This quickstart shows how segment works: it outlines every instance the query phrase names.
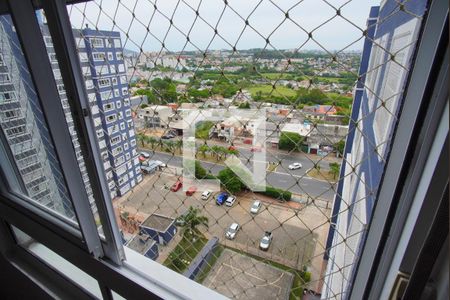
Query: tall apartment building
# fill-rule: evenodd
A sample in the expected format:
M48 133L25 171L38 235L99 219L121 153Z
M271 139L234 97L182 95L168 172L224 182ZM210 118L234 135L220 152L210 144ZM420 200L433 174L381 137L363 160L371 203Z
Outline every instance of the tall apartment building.
M4 153L8 153L13 157L22 181L18 184L22 187L21 191L35 201L54 211L58 212L70 218L74 217L72 208L60 169L33 85L18 39L9 16L0 16L0 125L2 138L6 139L9 149L4 149Z
M334 201L331 224L327 241L327 251L324 258L327 264L321 295L323 299L345 299L354 275L355 270L365 239L367 226L369 223L388 154L397 118L400 113L402 96L416 47L416 42L421 25L421 17L425 11L426 1L412 0L405 4L405 10L392 14L398 4L395 0L386 0L379 6L371 9L368 21L368 30L364 46L359 73L361 79L355 90L350 126L344 151L344 159Z
M122 45L119 32L94 30L86 28L81 30L74 30L74 34L79 53L82 71L85 76L86 87L102 156L112 198L123 195L142 180L138 155L133 121L131 115L131 106L128 91L128 82L124 62Z
M112 197L123 195L143 179L140 170L128 90L128 84L125 71L119 32L99 31L87 29L74 30L94 123L96 127L99 146L104 163L104 168ZM56 160L38 102L17 37L9 17L1 17L2 36L1 60L10 64L2 63L2 73L7 80L0 80L0 89L11 93L2 93L4 99L0 105L1 126L8 137L12 152L27 161L27 172L22 172L26 187L35 181L38 187L31 185L28 192L33 199L67 216L73 217L71 206ZM74 147L92 208L96 210L89 179L79 145L61 75L50 35L41 15L38 17L51 64ZM12 126L11 110L15 115L14 124L19 124L10 130ZM24 147L24 136L28 137L29 148ZM40 180L28 174L32 171ZM25 134L27 130L33 130L32 134ZM19 140L17 130L22 130ZM16 97L17 101L7 100ZM17 164L21 169L21 160ZM17 78L13 83L10 78ZM57 192L60 197L54 197ZM34 155L39 155L33 160Z

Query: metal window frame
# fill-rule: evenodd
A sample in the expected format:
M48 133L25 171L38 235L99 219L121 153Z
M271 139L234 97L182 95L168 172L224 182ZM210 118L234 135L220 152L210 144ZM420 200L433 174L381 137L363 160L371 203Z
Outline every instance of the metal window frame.
M55 80L53 80L53 73L41 32L35 13L35 9L30 1L17 1L9 0L8 5L10 12L22 49L28 68L49 132L61 170L74 211L82 235L87 248L96 257L104 256L100 238L97 233L97 229L93 214L91 212L89 201L80 172L75 171L79 169L69 130L67 126L61 126L61 124L66 124L65 115L61 103ZM28 20L24 23L22 20Z
M348 299L376 299L381 292L385 279L383 275L389 269L389 264L384 263L392 253L384 253L385 250L393 251L388 247L387 240L391 243L396 242L389 238L390 231L397 208L401 210L406 208L398 206L400 200L405 200L402 189L405 183L406 176L412 167L411 163L421 126L424 105L428 103L431 96L434 81L436 64L441 62L435 60L442 51L440 42L442 38L448 14L448 2L444 0L436 0L431 3L421 35L412 71L410 75L403 106L393 141L390 155L380 187L360 259L357 266Z
M80 138L80 147L84 157L86 168L90 178L90 182L105 238L102 242L104 254L115 263L119 265L125 257L122 243L113 207L102 159L100 153L95 126L89 107L89 101L78 55L72 28L68 14L65 1L61 0L41 0L46 15L48 26L53 42L56 55L60 64L60 68L66 90L68 100L74 115L74 123Z

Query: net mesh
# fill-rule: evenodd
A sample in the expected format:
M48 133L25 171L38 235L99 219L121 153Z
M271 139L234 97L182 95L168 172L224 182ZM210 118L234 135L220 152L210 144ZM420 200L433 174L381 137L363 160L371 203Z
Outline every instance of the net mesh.
M416 1L383 1L382 14L368 18L371 4L354 1L203 1L96 0L68 6L95 125L118 222L127 246L188 277L231 298L248 299L299 299L305 294L322 294L323 298L345 298L376 195L380 175L385 164L392 130L399 115L400 100L417 37L418 26L400 32L397 43L388 42L385 36L378 34L402 18L419 25L424 11L416 9ZM250 189L250 181L260 188L263 183L254 172L258 167L256 163L263 163L265 189ZM216 180L221 190L203 188L202 179ZM243 171L241 175L228 164L232 157L238 157L237 163ZM190 180L183 176L189 162L195 167ZM194 146L193 161L186 161L188 143ZM189 128L195 128L195 142L182 134ZM365 61L362 51L370 48L370 60ZM256 124L261 115L265 123L262 129ZM368 124L377 124L372 132L367 129ZM368 167L376 170L368 174Z

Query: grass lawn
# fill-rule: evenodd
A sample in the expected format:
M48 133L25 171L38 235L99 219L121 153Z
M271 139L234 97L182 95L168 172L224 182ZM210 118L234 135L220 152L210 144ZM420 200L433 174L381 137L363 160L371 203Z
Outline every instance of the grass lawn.
M192 242L191 238L183 237L173 251L169 254L168 258L164 261L163 265L179 273L184 272L188 267L191 262L201 250L208 241L204 236L197 237L195 242Z
M267 96L269 95L279 97L292 97L296 96L296 91L287 87L283 86L276 86L276 87L275 91L271 85L256 85L249 87L248 89L251 94L254 98L259 90L262 94L262 96Z
M336 182L337 178L335 178L327 171L329 170L318 170L313 168L307 172L307 175L314 178L331 182Z
M294 278L289 296L289 300L302 299L303 295L304 286L309 282L311 277L311 273L306 271L297 270L279 263L250 254L247 253L241 250L235 249L236 248L227 247L231 250L258 260L282 270L292 273L294 276Z

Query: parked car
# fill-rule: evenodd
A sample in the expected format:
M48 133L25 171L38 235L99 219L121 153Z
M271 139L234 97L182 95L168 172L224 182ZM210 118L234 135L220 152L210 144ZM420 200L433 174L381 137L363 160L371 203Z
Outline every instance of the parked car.
M302 168L302 164L297 162L294 163L289 165L288 168L291 170L299 169Z
M179 180L173 184L170 190L173 192L177 192L182 186L182 182Z
M175 137L173 134L166 134L162 136L161 139L171 139Z
M236 200L236 196L231 195L226 199L225 204L225 205L230 207L234 205L232 204L234 204Z
M250 209L250 212L254 214L257 214L260 209L262 205L262 204L260 200L255 200L252 205Z
M262 147L258 146L253 146L255 147L251 147L250 150L252 152L260 152L262 151Z
M157 160L153 161L161 168L166 168L167 166L168 165L164 163L161 161Z
M219 194L216 198L216 203L217 205L221 205L225 202L229 195L227 192L223 192Z
M191 196L197 191L197 187L195 186L191 186L186 192L186 196Z
M228 147L228 150L232 151L236 150L236 147L232 145Z
M140 152L140 156L144 157L146 159L150 158L150 154L148 152L142 151Z
M272 241L273 236L271 232L267 231L266 231L260 242L259 248L264 251L266 251L268 250L270 245Z
M232 223L228 229L227 230L225 234L226 238L230 239L230 240L234 239L237 233L240 228L240 227L238 223Z
M203 192L201 196L201 199L204 200L208 200L212 193L212 192L207 190Z

